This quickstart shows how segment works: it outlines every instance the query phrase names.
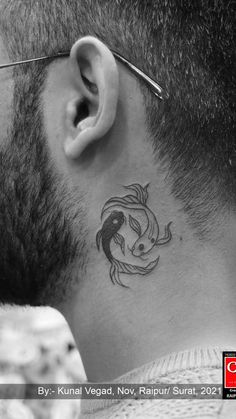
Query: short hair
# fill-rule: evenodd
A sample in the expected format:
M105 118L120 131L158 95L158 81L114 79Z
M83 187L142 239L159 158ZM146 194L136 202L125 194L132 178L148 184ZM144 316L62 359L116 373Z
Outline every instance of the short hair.
M235 26L233 4L232 0L170 0L166 1L156 0L56 0L20 1L8 0L4 10L5 22L11 22L12 28L17 27L17 31L12 30L12 51L22 58L69 49L78 38L85 35L96 35L110 47L117 50L159 82L169 92L169 99L161 102L140 82L145 101L148 126L156 160L166 168L167 180L173 194L179 201L189 220L198 236L207 238L212 229L211 223L221 211L235 209L236 199L236 155L234 90L235 82L235 53L234 30Z

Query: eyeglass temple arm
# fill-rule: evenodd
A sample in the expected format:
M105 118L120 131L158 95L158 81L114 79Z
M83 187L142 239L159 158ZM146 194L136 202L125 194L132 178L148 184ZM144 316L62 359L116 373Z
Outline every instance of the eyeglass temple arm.
M169 96L160 85L151 78L141 70L133 64L120 54L113 50L111 50L114 56L127 67L128 67L130 71L134 73L137 77L143 81L144 81L151 87L152 91L159 99L163 100L168 98Z
M111 51L115 57L117 59L125 65L132 72L140 79L144 81L151 87L152 91L158 98L162 100L168 98L169 95L162 89L160 85L151 78L148 76L141 70L135 66L124 57L122 55L111 49ZM14 62L12 63L0 65L0 69L5 68L12 67L18 65L23 64L40 61L52 59L63 57L67 57L70 55L70 51L66 51L64 52L60 52L55 55L49 56L44 56L32 59Z
M69 50L68 52L60 52L55 55L49 56L44 56L32 59L20 61L15 62L7 64L0 65L0 69L4 68L11 67L18 65L23 64L34 62L41 61L49 59L53 59L62 57L66 57L70 55L70 54Z

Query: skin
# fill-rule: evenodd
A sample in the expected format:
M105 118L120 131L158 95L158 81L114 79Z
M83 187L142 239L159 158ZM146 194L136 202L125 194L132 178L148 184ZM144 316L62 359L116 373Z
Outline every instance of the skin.
M169 352L183 350L197 346L215 345L227 347L236 347L235 307L236 287L235 275L236 269L236 221L233 212L221 213L215 227L211 242L203 243L198 241L183 212L180 204L173 196L161 163L153 161L151 142L147 141L149 134L146 127L146 117L142 94L134 77L121 65L113 61L107 50L95 41L85 41L82 49L80 43L74 46L74 50L87 64L81 70L95 88L89 94L80 77L80 72L75 65L75 56L52 63L48 68L46 83L41 95L41 102L46 143L54 172L60 175L67 193L63 208L63 215L72 225L70 233L77 244L78 251L72 260L51 280L53 300L45 285L44 303L56 308L66 317L80 351L88 379L95 382L111 380L128 371ZM171 245L161 246L159 267L148 276L122 275L129 289L113 285L108 277L109 265L103 253L96 249L96 232L102 228L100 214L105 202L113 196L119 196L123 193L122 186L136 182L143 184L150 183L150 206L154 214L158 214L158 222L162 227L172 220L173 239ZM8 105L13 99L11 88L5 87L6 101L0 103L0 114L3 121L0 140L1 150L8 150L15 158L6 172L8 179L13 173L17 155L11 147L7 129L12 123L12 116L8 111ZM86 99L88 103L88 114L78 126L73 126L73 103ZM34 290L38 279L37 274L41 268L38 261L38 270L26 285ZM18 164L31 160L32 155L24 148L25 161L17 160ZM10 296L19 291L6 282ZM62 195L55 196L56 207L60 208ZM7 200L0 216L7 218ZM16 234L8 245L15 248L17 241ZM30 294L24 292L25 300L32 304ZM40 239L38 234L30 245L36 245ZM59 254L62 260L65 247L61 246ZM25 282L21 282L21 292L27 289ZM28 180L32 182L35 176L31 173ZM22 220L16 217L14 227ZM4 190L4 197L8 196L9 190ZM6 240L8 226L4 230ZM1 55L1 62L7 59ZM60 297L62 287L64 298ZM65 272L67 280L63 280ZM55 245L58 240L55 235Z
M167 243L171 240L172 236L170 229L171 222L165 227L166 233L165 237L158 240L159 234L159 226L156 217L146 204L146 201L148 197L148 192L146 199L139 198L136 192L136 186L130 186L125 188L135 191L135 195L129 195L120 197L116 197L112 198L106 202L103 208L102 213L102 217L113 208L120 209L124 209L129 212L134 212L134 217L136 211L140 212L144 212L146 219L146 227L143 234L139 233L139 238L134 242L133 247L128 249L132 252L133 256L141 258L151 252L154 247L158 245L163 245ZM130 202L129 203L130 199L135 199L140 202ZM140 185L138 188L142 188Z
M131 211L144 211L147 219L147 227L143 234L134 244L131 250L133 255L138 257L144 255L151 250L154 246L158 238L159 233L159 229L157 221L155 216L149 208L141 204L120 204L117 202L110 205L105 206L104 211L108 210L112 208L120 209L124 208ZM141 248L139 247L141 243Z
M148 225L142 236L134 243L132 250L133 255L136 256L144 255L152 249L156 242L158 238L159 234L159 230L156 218L154 214L153 214L151 210L147 209L145 212L147 216L148 221Z
M104 252L109 261L113 261L113 258L110 247L110 243L115 234L117 233L124 222L124 216L122 212L117 211L113 211L109 217L106 220L103 225L102 230L100 230L101 234L101 237L102 245Z

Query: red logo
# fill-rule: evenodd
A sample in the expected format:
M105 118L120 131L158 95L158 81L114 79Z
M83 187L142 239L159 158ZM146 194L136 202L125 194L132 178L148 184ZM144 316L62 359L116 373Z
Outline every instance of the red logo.
M224 360L224 387L227 388L236 388L236 357L225 357Z

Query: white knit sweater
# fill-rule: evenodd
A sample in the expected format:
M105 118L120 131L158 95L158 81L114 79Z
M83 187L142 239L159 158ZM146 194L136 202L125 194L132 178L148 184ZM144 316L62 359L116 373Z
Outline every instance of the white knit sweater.
M105 400L82 400L80 419L143 419L147 418L166 419L236 419L236 401L232 400L228 401L212 399L145 399L134 400L132 399ZM192 350L171 354L132 371L116 379L113 383L160 384L222 384L222 351L218 348L197 348ZM223 350L229 350L232 348L227 348Z

